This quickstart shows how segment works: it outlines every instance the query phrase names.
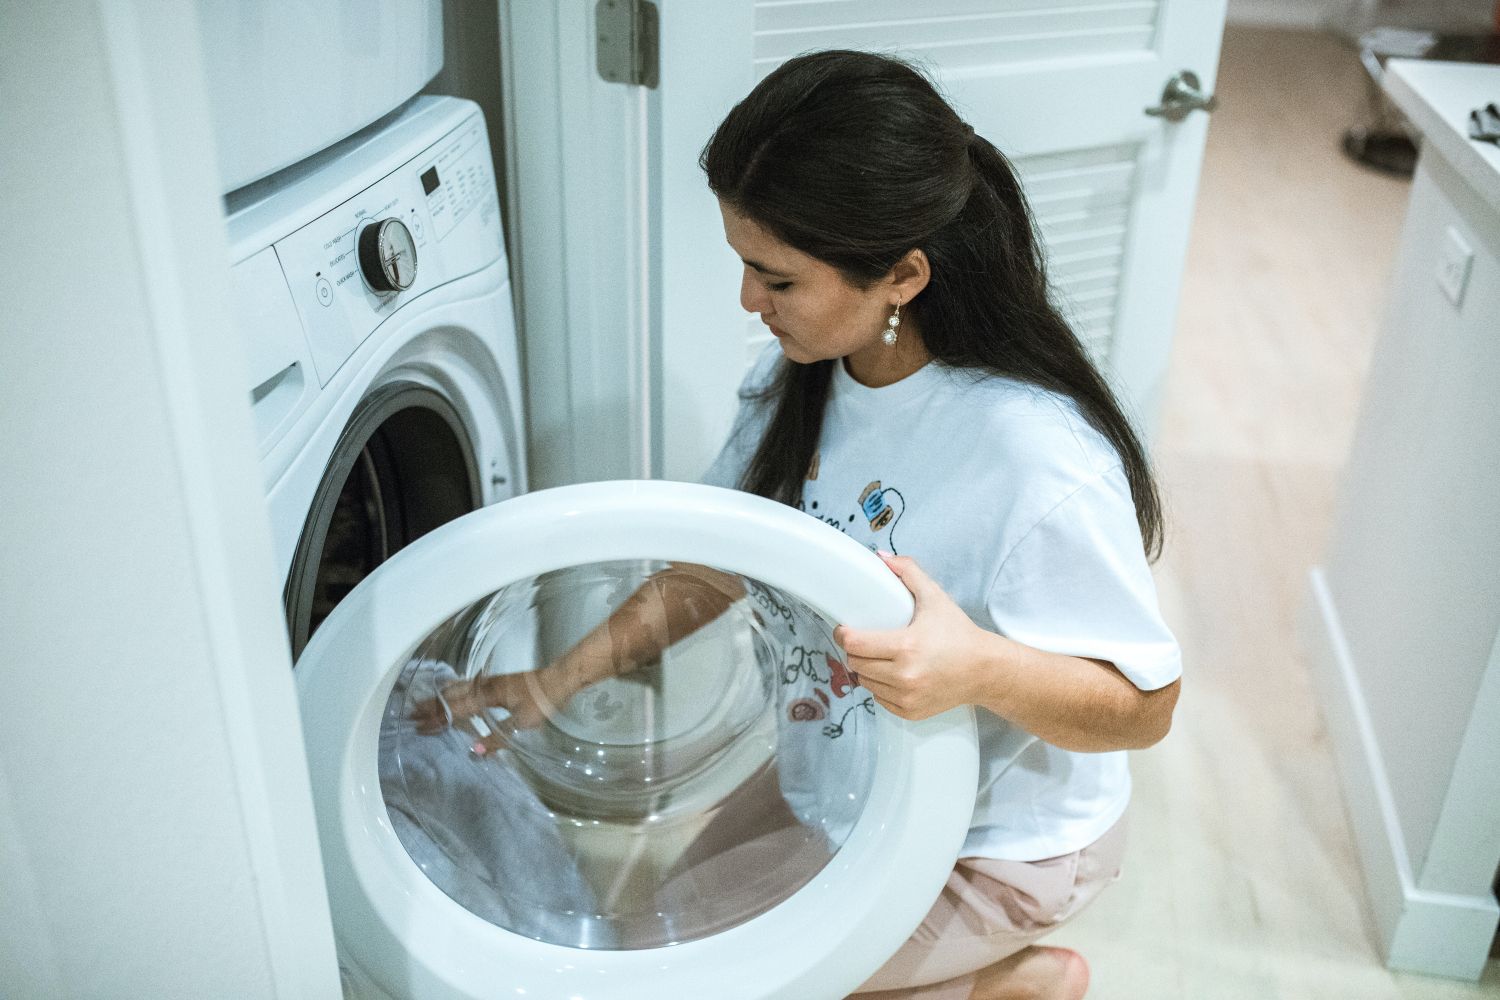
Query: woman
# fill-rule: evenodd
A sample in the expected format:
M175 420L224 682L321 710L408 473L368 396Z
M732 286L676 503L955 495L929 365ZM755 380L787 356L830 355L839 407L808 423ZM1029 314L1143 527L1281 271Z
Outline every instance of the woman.
M999 752L982 764L980 796L962 858L922 928L864 987L910 997L1082 997L1088 968L1075 952L1029 945L1073 914L1118 873L1129 779L1122 750L1152 745L1167 732L1177 695L1181 660L1160 615L1146 562L1161 545L1161 508L1142 447L1108 388L1052 303L1029 209L1007 159L956 115L925 78L901 62L872 54L832 51L794 58L769 75L724 119L701 159L722 212L727 241L744 262L740 301L768 325L785 359L765 358L750 379L737 431L708 478L802 507L879 548L917 601L912 625L894 632L836 632L862 685L897 715L918 720L964 703L976 706L982 752L1011 744L1015 728L1040 738L1010 764ZM847 511L865 512L874 485L893 516L847 520Z
M777 339L746 381L736 430L706 478L797 506L877 549L915 597L912 624L891 632L836 630L858 682L892 713L918 720L964 704L975 706L982 758L978 799L963 854L919 931L862 988L861 996L938 998L1083 997L1089 973L1081 955L1032 943L1071 917L1118 875L1130 782L1122 750L1152 745L1168 731L1181 667L1176 643L1161 619L1147 562L1161 547L1161 511L1146 456L1109 389L1052 303L1029 209L1008 161L957 116L926 79L902 62L862 52L828 51L792 59L770 74L727 116L701 155L720 205L727 242L744 263L741 304L761 317ZM681 566L653 582L568 655L526 679L488 678L483 690L448 692L448 706L426 709L427 728L484 703L512 705L522 726L541 722L537 700L554 702L653 653L727 607L738 593L708 570ZM695 614L673 613L672 581L694 575L723 591ZM624 652L610 634L664 637Z

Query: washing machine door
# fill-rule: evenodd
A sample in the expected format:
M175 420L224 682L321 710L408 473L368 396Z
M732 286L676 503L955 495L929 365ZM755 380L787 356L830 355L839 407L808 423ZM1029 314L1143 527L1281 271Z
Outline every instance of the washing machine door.
M842 998L902 944L936 898L965 836L975 795L977 752L969 708L913 724L882 710L847 670L832 627L895 628L910 621L911 596L873 553L822 522L769 500L714 487L662 482L610 482L543 490L474 512L428 534L384 563L336 608L303 652L296 676L336 936L350 980L393 997L658 998Z

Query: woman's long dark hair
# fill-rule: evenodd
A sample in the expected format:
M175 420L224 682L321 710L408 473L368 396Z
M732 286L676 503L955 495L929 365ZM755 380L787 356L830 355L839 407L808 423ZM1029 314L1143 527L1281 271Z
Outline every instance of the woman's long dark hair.
M700 156L711 189L721 200L792 247L836 267L854 287L869 288L913 248L923 249L932 267L928 286L907 305L929 353L942 362L1022 381L1072 398L1085 419L1116 448L1129 483L1145 551L1154 559L1162 547L1162 508L1146 454L1109 387L1049 297L1043 255L1025 197L1008 159L963 122L923 75L900 61L869 53L835 50L800 56L779 66L727 115ZM784 359L764 398L776 407L740 485L748 491L795 505L816 450L834 361L794 364Z

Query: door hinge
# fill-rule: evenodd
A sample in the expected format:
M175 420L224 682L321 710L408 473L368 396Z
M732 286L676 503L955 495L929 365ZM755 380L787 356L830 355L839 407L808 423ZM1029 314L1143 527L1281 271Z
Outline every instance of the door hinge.
M657 6L649 0L598 0L595 9L595 30L597 46L597 69L603 80L655 88L658 84L659 69L658 50L658 31L659 19Z

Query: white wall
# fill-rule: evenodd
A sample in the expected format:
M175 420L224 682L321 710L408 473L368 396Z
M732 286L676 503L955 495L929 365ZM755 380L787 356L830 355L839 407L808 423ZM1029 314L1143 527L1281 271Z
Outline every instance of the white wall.
M1500 204L1488 207L1427 139L1419 161L1384 322L1366 387L1358 429L1340 487L1340 506L1323 567L1313 569L1309 646L1331 746L1338 760L1380 941L1392 967L1473 979L1482 972L1500 914L1491 888L1500 856L1500 637L1500 507L1494 470L1500 467L1500 421L1493 403L1500 365L1494 318L1500 311ZM1453 302L1437 283L1437 267L1451 234L1457 234L1474 252L1466 293Z
M424 89L423 93L456 96L477 102L485 117L495 171L496 184L502 193L506 190L504 144L504 109L501 90L501 47L498 2L477 3L472 0L442 0L443 46L444 59L442 70ZM513 257L515 250L508 217L506 217L507 251ZM506 215L508 208L502 196L502 216Z
M0 287L5 308L0 339L0 606L6 642L0 665L0 992L17 997L337 997L339 988L287 654L239 367L226 314L225 248L192 5L186 0L8 4L0 40L0 223L9 240Z

